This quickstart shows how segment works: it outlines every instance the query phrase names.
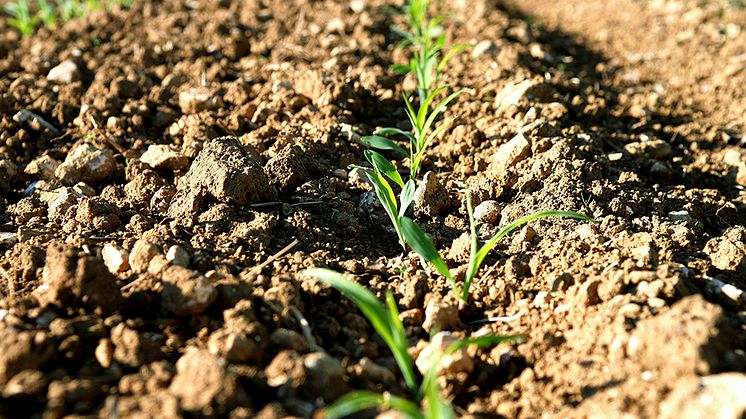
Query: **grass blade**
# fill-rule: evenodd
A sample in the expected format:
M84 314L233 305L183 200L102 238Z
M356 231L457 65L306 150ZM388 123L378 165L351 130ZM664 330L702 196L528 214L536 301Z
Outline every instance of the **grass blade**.
M458 96L465 91L465 89L461 89L453 93L448 96L440 102L435 107L422 128L423 132L427 132L432 125L439 114L446 106Z
M369 147L381 150L389 150L394 151L404 156L408 156L408 152L402 147L397 144L391 140L387 138L382 137L378 135L374 135L370 136L365 136L360 139Z
M414 180L410 179L405 183L400 195L400 199L399 216L403 217L405 213L411 204L413 200L416 189Z
M407 217L400 217L400 223L404 239L416 252L431 263L442 276L446 277L453 288L455 294L459 296L458 288L448 267L438 252L432 241L422 229L413 221Z
M408 418L417 419L423 418L417 405L410 401L387 393L383 394L375 393L368 391L355 391L346 394L327 407L322 412L322 417L326 419L336 419L351 415L363 410L374 408L384 409L391 408L399 411L405 414Z
M389 127L385 127L387 128L382 128L377 130L372 133L376 136L402 135L406 137L410 140L415 139L414 135L410 132L405 131L397 128Z
M390 179L395 182L403 189L404 185L403 179L391 162L382 155L381 154L371 150L366 150L364 154L367 160L379 171L386 175Z

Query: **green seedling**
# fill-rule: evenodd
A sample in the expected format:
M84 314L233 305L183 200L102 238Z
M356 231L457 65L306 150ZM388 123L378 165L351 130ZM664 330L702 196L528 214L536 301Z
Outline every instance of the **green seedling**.
M16 0L18 1L8 3L4 6L4 10L13 17L8 19L8 23L15 28L24 36L30 36L34 31L38 22L38 18L31 15L28 0Z
M55 26L58 18L56 10L52 4L45 0L38 0L37 2L38 14L44 26L49 29L53 29Z
M67 22L73 19L84 15L85 9L83 3L77 0L57 0L57 4L59 11L60 18L63 22Z
M476 232L476 226L471 205L471 200L467 197L467 210L470 223L470 237L471 241L469 262L462 287L457 284L453 275L443 259L438 252L434 244L427 234L415 223L411 219L404 217L399 221L405 241L420 255L434 266L436 270L448 280L462 307L467 304L470 293L470 287L486 257L502 238L514 230L525 224L538 219L553 216L592 221L591 217L575 212L553 210L537 212L519 219L500 229L496 235L491 238L480 248Z
M330 285L352 300L367 318L390 349L402 373L407 389L411 392L412 400L385 393L376 393L368 391L354 391L344 395L323 411L322 417L329 419L341 418L369 408L390 409L398 411L408 418L415 419L447 419L455 416L450 404L442 398L437 380L437 376L442 359L447 355L471 345L482 346L494 345L498 343L520 339L520 336L504 336L488 335L459 341L450 346L440 359L436 360L421 381L414 370L414 362L408 352L408 340L399 316L398 309L390 291L386 295L386 304L381 304L370 291L346 278L341 274L327 269L316 268L304 270L302 274L316 278ZM427 409L421 408L424 400Z

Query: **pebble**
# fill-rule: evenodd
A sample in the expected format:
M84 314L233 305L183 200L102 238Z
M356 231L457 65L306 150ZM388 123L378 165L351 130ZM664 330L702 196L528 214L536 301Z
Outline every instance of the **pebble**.
M673 384L672 389L660 406L659 412L662 419L689 419L706 418L735 419L743 417L746 410L746 376L743 372L726 372L718 374L702 376L685 377Z
M576 303L587 307L593 305L597 304L601 301L598 292L598 290L600 283L598 280L586 280L579 288L575 298Z
M624 147L629 154L635 157L645 157L656 160L665 160L671 157L672 152L672 148L670 144L663 140L649 140L647 141L635 142L627 144Z
M681 210L677 211L673 211L668 214L669 218L673 221L677 221L692 222L694 221L688 211L684 210Z
M476 58L485 55L493 55L497 53L497 48L495 44L490 40L483 40L473 46L471 53L471 57Z
M80 72L76 63L71 60L66 60L52 68L46 76L47 80L54 81L61 83L71 83L80 80Z
M126 250L116 245L110 244L105 244L101 252L104 263L110 272L114 274L120 273L128 270L130 266L129 261L129 252Z
M227 361L237 363L244 363L251 360L255 360L261 357L261 350L256 343L249 338L246 334L238 333L224 329L219 329L210 335L208 342L208 349L210 353L224 357Z
M434 363L440 360L439 371L439 376L452 377L463 373L467 375L473 371L474 365L472 358L468 355L467 348L462 348L450 354L445 355L448 349L459 340L449 332L441 331L434 335L426 347L418 354L415 364L417 368L423 376L434 366Z
M517 163L527 158L531 152L531 145L530 143L523 134L518 134L505 144L501 145L497 152L492 157L490 164L490 166L494 172L503 172Z
M181 266L185 268L189 266L189 255L186 250L182 247L178 245L172 245L168 250L166 254L166 258L171 264Z
M185 168L189 163L189 158L184 154L176 150L171 145L155 144L149 146L145 153L140 157L140 161L155 169L179 170Z
M17 233L9 232L0 232L0 246L7 248L11 248L14 244L18 242L18 237Z
M208 279L198 273L182 267L173 265L163 271L162 276L163 283L162 298L162 303L165 308L178 316L184 316L200 314L206 311L208 308L217 297L217 290Z
M60 164L59 161L47 155L44 155L35 159L28 163L24 169L24 173L30 176L39 178L45 180L51 179L54 175L55 171Z
M344 377L345 377L345 370L341 363L335 358L323 352L313 352L303 356L302 361L306 371L307 379L306 385L311 389L310 394L331 402L345 392L346 388Z
M333 175L338 178L343 180L347 180L348 178L348 172L344 169L338 168L333 171Z
M511 82L497 94L495 100L496 108L499 110L506 108L512 105L517 105L524 97L529 98L532 96L547 96L548 86L536 80L526 80L516 83Z
M193 113L198 113L207 110L215 110L222 106L222 99L210 89L205 87L193 87L179 93L178 100L179 106L182 112L186 114Z
M96 192L94 188L83 182L78 182L78 183L74 185L72 189L76 192L84 196L91 197L96 196Z
M475 207L473 212L474 218L477 223L488 223L494 225L498 225L501 215L502 207L497 201L491 200L486 200L481 203Z
M725 153L723 159L725 163L731 166L737 166L745 160L746 160L746 151L741 151L741 149L733 148L729 148Z
M102 367L107 368L112 364L113 357L114 353L114 347L112 343L109 339L101 339L95 349L94 354L96 359Z
M414 197L414 212L419 216L428 216L430 217L442 214L450 208L452 204L452 200L447 191L442 185L438 179L437 175L433 172L427 172L423 180L417 188Z
M425 319L422 326L425 331L429 332L432 330L445 330L457 326L459 322L458 308L455 299L449 299L445 300L441 297L431 293L431 297L428 301L425 310Z
M111 150L107 149L99 149L89 144L81 144L70 151L64 162L59 165L55 170L55 176L62 183L67 186L72 186L81 181L90 184L100 182L107 179L115 173L116 169L116 164Z
M142 273L146 272L151 261L156 255L160 254L160 251L156 245L143 239L138 239L133 246L129 255L129 265L134 273Z
M722 270L739 272L746 268L746 229L742 226L735 226L726 230L722 236L713 238L706 243L704 251L710 258L712 264L717 268Z

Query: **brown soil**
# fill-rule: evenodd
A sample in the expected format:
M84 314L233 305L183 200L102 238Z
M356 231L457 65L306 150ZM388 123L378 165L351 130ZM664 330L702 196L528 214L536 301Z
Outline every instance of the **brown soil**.
M486 42L453 60L445 81L468 89L447 112L461 124L431 150L425 163L436 195L415 208L415 214L454 268L465 269L465 191L492 209L479 229L484 235L521 216L542 209L574 210L594 216L598 224L554 219L536 222L499 245L487 261L466 309L456 312L446 282L412 255L403 257L386 215L348 165L364 162L359 138L379 126L406 125L399 97L413 83L387 70L405 57L389 27L399 20L382 0L253 2L138 0L130 11L98 12L24 40L0 21L0 417L131 416L306 417L353 388L406 394L391 354L356 308L335 291L297 273L305 267L323 266L349 273L378 294L394 291L413 347L421 350L430 330L444 328L463 336L477 333L524 334L526 342L469 352L474 368L448 377L446 391L460 415L478 417L739 417L744 414L746 352L746 189L746 10L732 1L538 0L440 2L451 42ZM495 152L520 132L525 136L504 165Z

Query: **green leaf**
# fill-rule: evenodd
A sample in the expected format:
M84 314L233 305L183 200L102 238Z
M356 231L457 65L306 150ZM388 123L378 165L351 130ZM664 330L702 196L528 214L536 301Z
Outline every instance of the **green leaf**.
M441 73L446 66L449 61L459 53L473 46L467 43L459 44L452 47L445 55L441 60L437 67L437 73Z
M438 384L436 379L433 379L428 385L424 387L424 397L427 402L427 418L447 419L451 419L455 417L455 412L448 402L443 399L440 392L440 387Z
M425 101L420 104L417 115L417 122L420 127L424 126L429 110L430 104L438 94L447 88L447 86L442 86L429 94L426 98Z
M391 70L398 74L406 74L412 71L412 69L410 65L396 64L391 65Z
M522 341L524 336L518 335L490 335L466 338L453 343L446 351L447 354L451 354L463 348L470 346L476 346L480 347L493 346L500 343L514 341Z
M402 130L398 128L388 127L376 130L373 134L376 136L402 135L406 137L410 140L415 139L414 135L410 132Z
M378 135L374 135L370 136L365 136L360 139L371 148L375 148L381 150L389 150L394 151L404 156L408 156L408 152L402 147L397 144L393 141L387 138L382 137Z
M414 180L409 179L405 184L401 192L400 197L399 216L403 217L408 208L411 204L413 200L416 189Z
M406 335L397 314L396 321L392 321L395 313L391 313L391 309L387 310L376 298L372 293L363 287L347 279L341 274L331 270L319 268L302 270L301 274L316 277L321 281L330 285L352 300L371 323L376 331L388 346L395 358L407 385L413 391L417 391L417 382L413 362L407 351Z
M403 237L408 244L419 254L433 265L439 273L449 280L457 296L459 295L457 286L449 269L435 247L432 241L422 229L413 221L407 217L400 217L400 223Z
M372 408L386 409L391 408L399 411L406 415L408 418L419 419L423 418L418 406L411 401L395 396L388 394L381 394L368 391L355 391L346 394L338 399L334 403L323 410L322 417L326 419L336 419L351 415L360 411Z
M372 150L366 150L364 154L367 160L379 171L385 174L388 178L397 183L400 187L404 188L404 184L403 180L393 164L382 155Z
M423 127L423 132L427 132L432 125L439 114L447 105L459 95L465 91L464 88L453 93L447 97L437 104L433 111L429 116Z
M472 266L476 261L476 257L478 250L478 238L476 232L476 225L473 212L470 194L467 191L466 204L470 227L470 256L469 263L462 291L463 292L462 299L464 301L468 301L470 287L474 277L469 275L469 273L476 274L476 272Z
M542 211L524 217L517 220L502 228L496 235L486 242L473 258L468 267L466 276L474 277L481 266L488 253L492 250L499 240L509 233L522 225L540 218L554 216L572 218L583 220L592 221L592 218L582 214L574 212L562 211Z
M364 172L372 184L378 198L391 220L399 237L400 244L404 247L405 243L400 228L396 199L393 191L390 185L382 175L380 171L376 168L375 170L365 170Z

